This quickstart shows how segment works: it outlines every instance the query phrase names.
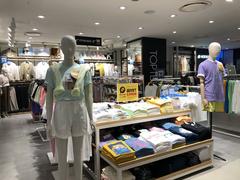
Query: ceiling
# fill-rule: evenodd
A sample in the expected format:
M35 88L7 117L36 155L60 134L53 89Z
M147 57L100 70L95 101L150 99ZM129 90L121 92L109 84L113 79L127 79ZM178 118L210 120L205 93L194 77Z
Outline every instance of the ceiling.
M32 43L41 42L59 43L61 38L66 34L75 35L82 31L85 36L94 36L101 37L109 42L117 43L123 40L128 41L142 36L166 38L170 45L172 41L177 42L172 45L183 45L201 47L206 46L212 41L217 41L221 43L224 48L231 48L240 47L240 30L236 29L240 26L240 0L236 0L230 3L223 0L211 0L212 6L206 9L196 12L183 13L179 11L180 6L193 1L189 0L140 0L136 2L131 0L39 0L0 0L0 41L7 42L7 28L11 22L11 18L14 17L16 22L16 41L25 41L30 40L24 34L24 32L30 31L34 28L40 29L38 31L42 33L41 37L32 38ZM145 10L155 10L154 14L144 14ZM46 19L39 19L37 15L44 15ZM126 10L120 10L119 6L126 6ZM170 14L176 14L176 18L170 18ZM209 20L213 20L216 22L209 25ZM93 22L100 22L101 24L97 26ZM116 38L119 34L122 38ZM142 30L137 29L142 26ZM173 31L178 31L174 35ZM229 42L227 38L231 39Z

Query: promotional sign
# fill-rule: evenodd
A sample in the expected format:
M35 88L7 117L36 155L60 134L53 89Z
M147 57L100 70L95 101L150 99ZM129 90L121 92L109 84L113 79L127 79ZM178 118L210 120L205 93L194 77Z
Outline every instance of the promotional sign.
M119 83L121 84L117 84L117 102L121 102L136 101L138 100L138 83Z
M92 46L102 46L102 39L97 37L91 37L79 36L75 36L76 43L77 45Z

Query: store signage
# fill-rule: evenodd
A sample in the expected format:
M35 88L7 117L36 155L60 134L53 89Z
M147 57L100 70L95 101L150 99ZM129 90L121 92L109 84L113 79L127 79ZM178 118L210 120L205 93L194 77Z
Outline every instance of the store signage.
M138 100L138 94L139 96L138 89L138 83L121 83L117 84L117 102L121 102L136 101Z
M102 46L102 39L97 37L93 37L79 36L75 36L76 43L77 45L92 46Z
M198 55L197 58L200 59L208 59L209 55Z

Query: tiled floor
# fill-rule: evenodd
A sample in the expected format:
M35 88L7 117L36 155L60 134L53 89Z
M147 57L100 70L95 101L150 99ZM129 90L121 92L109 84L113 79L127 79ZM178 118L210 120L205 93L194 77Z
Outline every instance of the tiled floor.
M51 166L46 155L47 152L49 152L49 147L48 143L43 143L38 135L35 131L35 128L41 125L31 122L31 114L23 114L21 115L15 115L4 119L0 119L0 180L54 180L54 177L52 175L57 168L56 166ZM240 140L233 138L216 134L214 134L215 144L214 148L215 154L219 155L227 159L227 163L217 159L214 160L214 168L207 171L203 171L199 173L195 174L191 176L185 177L185 179L193 179L201 177L201 176L206 177L208 173L214 174L220 168L235 160L240 159ZM240 179L240 176L238 179L236 176L236 180Z

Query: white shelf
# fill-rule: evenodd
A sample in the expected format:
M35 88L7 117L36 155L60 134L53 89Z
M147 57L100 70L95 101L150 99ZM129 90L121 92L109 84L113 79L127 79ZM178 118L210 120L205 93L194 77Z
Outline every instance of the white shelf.
M122 175L123 171L130 169L161 160L188 152L200 149L204 147L208 148L209 156L209 161L203 162L201 164L181 170L160 178L161 179L172 179L180 177L205 168L212 166L213 154L213 139L210 139L192 144L187 145L170 150L165 152L161 152L140 158L129 161L123 163L117 164L107 157L100 153L99 149L100 137L100 130L110 128L122 126L135 124L156 121L186 115L190 115L191 112L190 109L185 109L176 111L166 114L162 114L152 115L141 117L130 117L118 120L107 119L95 122L95 142L96 146L95 151L95 160L94 158L96 179L100 179L101 170L100 167L100 157L104 160L117 171L117 180L122 180Z
M162 152L157 153L140 158L139 158L129 161L123 163L117 164L109 158L103 154L101 154L101 158L102 158L109 164L116 169L119 168L123 169L121 170L126 170L137 167L154 162L164 159L181 154L199 149L203 148L204 147L208 147L212 145L213 141L214 140L210 139L208 140L207 140L199 142L192 144L182 146L178 148L172 149L168 151Z
M123 126L128 125L141 123L155 121L165 119L179 117L177 116L189 115L191 111L188 109L184 110L178 111L171 112L173 113L163 114L151 115L147 116L137 117L131 117L123 119L118 120L106 119L108 120L103 120L95 122L95 128L100 130L101 129L109 128L114 127Z

